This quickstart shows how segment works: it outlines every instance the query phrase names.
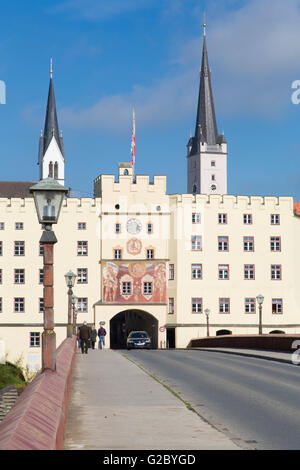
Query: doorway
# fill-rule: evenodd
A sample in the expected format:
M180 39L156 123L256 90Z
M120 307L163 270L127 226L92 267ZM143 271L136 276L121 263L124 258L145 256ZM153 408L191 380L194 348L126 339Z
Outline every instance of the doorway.
M128 334L132 331L146 331L151 339L152 349L157 349L158 345L158 320L152 315L144 311L135 309L133 310L126 310L119 313L110 320L110 345L111 349L126 349L126 341Z

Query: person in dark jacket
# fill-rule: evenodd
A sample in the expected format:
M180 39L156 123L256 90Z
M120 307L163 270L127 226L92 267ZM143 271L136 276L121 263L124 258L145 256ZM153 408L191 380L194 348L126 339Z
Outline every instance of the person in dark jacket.
M91 335L91 343L92 349L95 349L95 345L97 337L97 331L95 327L95 325L92 326Z
M88 326L86 321L84 321L82 326L79 329L78 336L81 341L81 346L82 354L85 353L87 354L88 352L88 343L90 339L91 335L91 328Z
M100 328L98 330L99 341L98 345L99 349L102 349L102 346L105 346L105 341L106 331L100 322Z

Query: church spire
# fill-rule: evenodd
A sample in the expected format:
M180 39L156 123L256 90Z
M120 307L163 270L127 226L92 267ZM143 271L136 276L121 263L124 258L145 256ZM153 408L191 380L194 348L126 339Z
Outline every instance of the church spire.
M195 132L195 136L192 140L191 151L190 155L198 153L200 148L200 143L204 142L210 145L215 145L221 142L218 133L216 118L211 81L211 73L209 65L207 48L206 37L206 23L203 24L204 32L203 45L202 62L200 76L200 86L199 90L197 114Z
M62 150L62 144L60 139L58 123L55 98L53 82L53 77L52 60L51 58L50 69L50 82L49 87L47 107L46 114L44 129L44 153L45 153L51 141L54 135L61 152Z

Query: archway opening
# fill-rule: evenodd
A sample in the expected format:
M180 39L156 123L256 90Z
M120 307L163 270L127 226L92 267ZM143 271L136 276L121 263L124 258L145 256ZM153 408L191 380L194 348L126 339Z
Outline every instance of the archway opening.
M220 330L219 329L216 333L216 336L231 335L232 335L232 331L224 329Z
M110 320L110 345L111 349L126 349L126 341L128 334L132 331L146 331L151 338L151 344L153 349L157 349L158 345L158 320L152 315L144 311L143 310L132 310L127 310L120 312Z
M285 334L285 332L280 330L274 330L269 333L270 334Z

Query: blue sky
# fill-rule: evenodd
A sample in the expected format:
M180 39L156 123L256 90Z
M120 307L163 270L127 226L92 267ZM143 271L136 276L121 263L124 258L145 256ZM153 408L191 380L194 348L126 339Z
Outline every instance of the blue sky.
M203 12L206 11L208 48L219 132L223 127L228 143L228 192L232 194L292 196L300 201L300 106L291 102L293 80L300 80L300 0L115 0L14 0L1 3L0 28L0 80L5 81L7 90L6 105L0 105L1 180L38 180L37 156L39 135L44 123L49 81L50 58L53 57L54 79L59 125L63 130L66 158L66 184L80 197L92 196L93 179L101 173L116 174L118 162L130 161L130 145L133 105L136 111L136 174L167 174L168 180L167 193L186 192L186 145L191 131L194 133L201 61Z

